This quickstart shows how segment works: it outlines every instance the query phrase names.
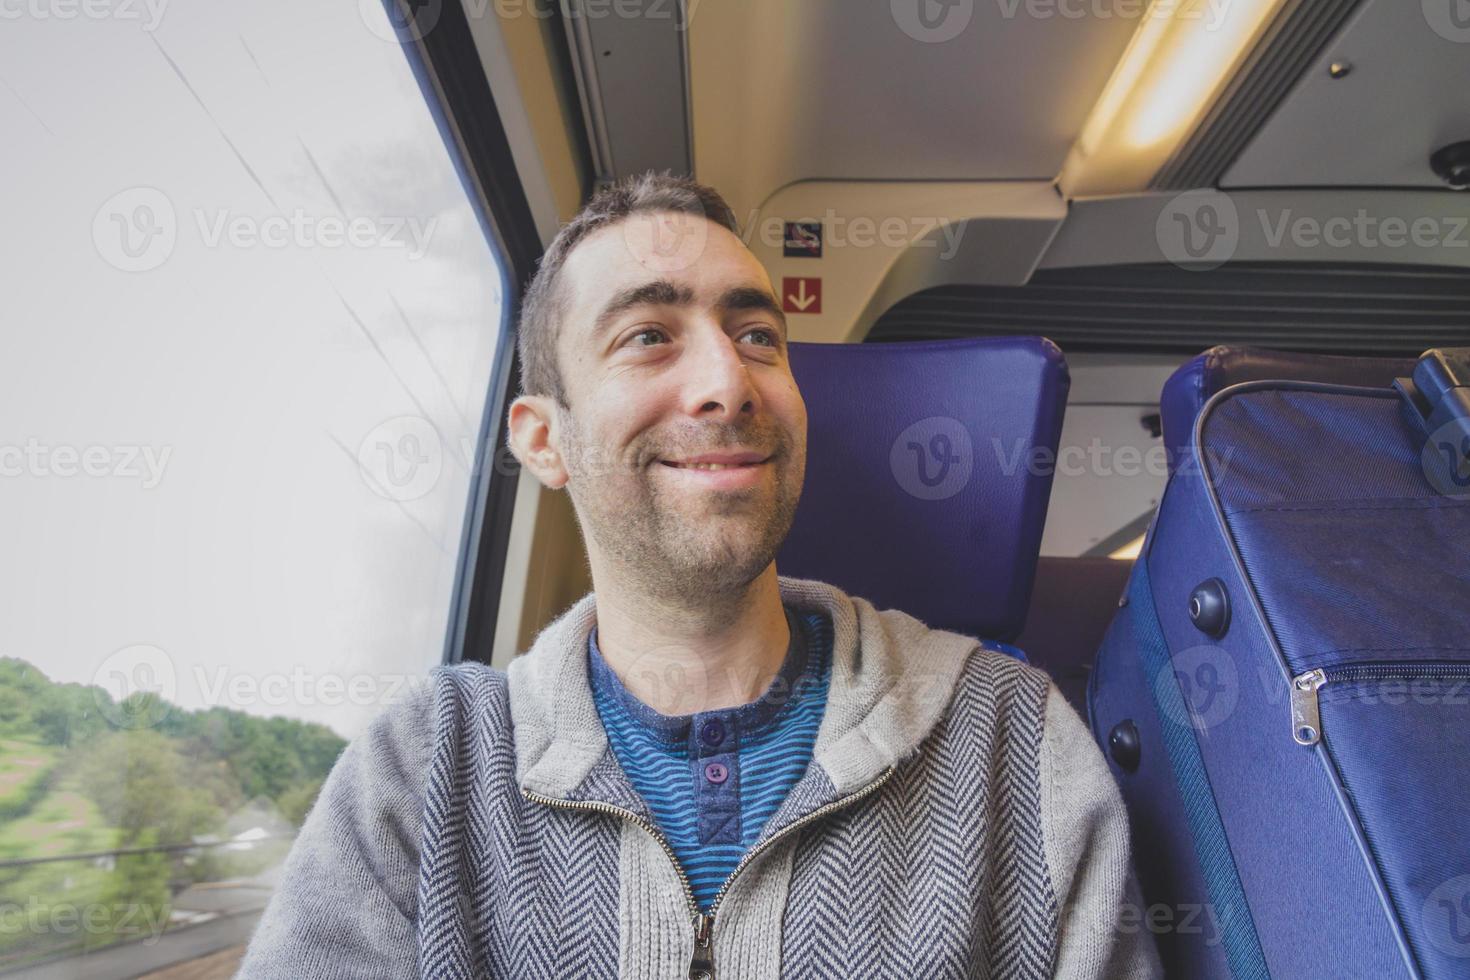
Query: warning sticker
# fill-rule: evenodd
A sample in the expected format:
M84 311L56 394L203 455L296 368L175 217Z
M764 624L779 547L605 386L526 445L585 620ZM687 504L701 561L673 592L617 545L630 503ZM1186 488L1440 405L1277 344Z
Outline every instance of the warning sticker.
M823 226L821 222L785 222L784 227L783 252L784 258L799 257L820 258L822 254Z
M782 277L782 310L789 313L804 313L817 314L822 312L822 280L818 277Z

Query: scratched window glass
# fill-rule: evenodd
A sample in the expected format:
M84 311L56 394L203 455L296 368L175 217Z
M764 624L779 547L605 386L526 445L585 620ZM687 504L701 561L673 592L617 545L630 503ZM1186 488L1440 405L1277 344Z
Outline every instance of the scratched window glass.
M218 3L201 0L37 1L6 6L0 37L0 130L5 133L3 200L4 357L0 361L0 778L0 972L44 961L59 976L137 976L208 954L227 958L246 941L291 839L343 744L441 657L503 302L500 267L413 73L377 0Z

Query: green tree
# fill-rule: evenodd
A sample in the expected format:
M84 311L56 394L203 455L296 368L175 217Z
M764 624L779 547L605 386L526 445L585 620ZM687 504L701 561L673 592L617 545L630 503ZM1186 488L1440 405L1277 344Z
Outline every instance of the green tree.
M32 710L32 723L36 732L44 743L62 746L69 744L71 728L71 706L65 692L58 687L51 687L40 693Z
M81 787L97 804L107 821L118 829L123 847L134 846L151 833L163 844L188 843L194 835L216 828L223 816L208 790L191 779L191 769L172 740L150 729L109 733L72 750L83 754L77 768Z
M29 722L31 705L30 700L26 693L15 687L0 687L0 728L12 733L23 733L25 729L30 727Z
M296 786L284 792L277 801L281 814L297 828L302 826L321 789L324 780L318 779L311 782Z
M86 921L86 947L93 948L116 940L137 939L160 933L166 925L171 899L169 885L170 859L164 852L119 855L96 907ZM156 839L153 834L142 834L132 846L151 846Z

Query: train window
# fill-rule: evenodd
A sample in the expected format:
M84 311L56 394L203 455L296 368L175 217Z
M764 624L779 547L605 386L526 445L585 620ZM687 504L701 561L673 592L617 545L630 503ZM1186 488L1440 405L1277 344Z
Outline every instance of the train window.
M12 5L0 41L0 130L6 134L4 201L5 356L0 361L0 524L9 558L0 568L0 971L42 963L64 975L139 976L211 952L227 976L267 898L293 835L343 744L442 657L488 397L505 310L505 275L430 104L378 3L218 4L179 2Z

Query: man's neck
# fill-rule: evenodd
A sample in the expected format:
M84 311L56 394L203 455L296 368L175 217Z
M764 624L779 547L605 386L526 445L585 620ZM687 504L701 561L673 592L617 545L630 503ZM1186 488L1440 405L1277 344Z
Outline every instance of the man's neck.
M615 581L599 581L594 573L597 609L597 642L600 653L628 691L645 704L666 715L683 715L744 705L763 695L779 672L790 643L790 631L780 595L774 563L741 593L713 606L705 601L694 607L646 596Z

